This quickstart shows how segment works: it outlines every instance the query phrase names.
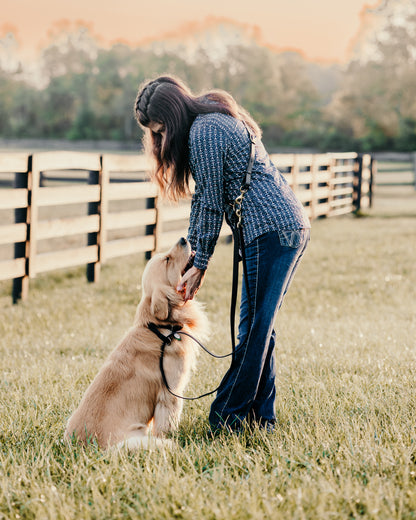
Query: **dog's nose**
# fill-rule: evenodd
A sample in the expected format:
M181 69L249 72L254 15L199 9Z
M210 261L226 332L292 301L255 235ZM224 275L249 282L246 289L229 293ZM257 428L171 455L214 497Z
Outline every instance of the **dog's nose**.
M181 238L179 242L181 246L185 246L187 243L187 242L186 238L182 237Z

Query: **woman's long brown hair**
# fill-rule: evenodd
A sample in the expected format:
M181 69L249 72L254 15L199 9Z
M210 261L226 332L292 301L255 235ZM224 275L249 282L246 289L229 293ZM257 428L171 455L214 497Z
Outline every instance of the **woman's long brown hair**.
M197 115L218 112L223 113L244 121L253 133L257 136L261 136L260 128L247 112L241 107L237 103L229 93L221 90L213 90L199 96L194 96L186 85L180 80L172 76L162 76L154 80L145 82L140 88L135 102L135 113L137 120L145 129L144 143L146 152L155 159L156 166L152 174L152 178L159 186L163 197L176 201L183 197L189 196L189 186L190 174L188 140L190 128ZM163 141L161 134L151 131L148 127L150 122L160 123L167 133Z

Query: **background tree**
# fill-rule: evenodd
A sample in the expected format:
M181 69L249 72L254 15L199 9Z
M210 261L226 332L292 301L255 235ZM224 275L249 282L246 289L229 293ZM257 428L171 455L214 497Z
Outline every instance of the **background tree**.
M240 103L249 110L262 127L265 141L270 150L279 147L307 147L319 150L368 150L385 148L415 150L416 144L416 8L406 0L391 0L374 9L380 21L373 32L365 32L357 43L354 58L344 67L308 62L301 54L294 52L278 53L258 44L254 38L227 44L215 54L209 46L194 47L192 51L183 44L133 47L118 43L105 48L84 24L59 23L54 26L40 54L36 70L23 68L18 59L18 44L12 33L0 35L0 137L20 137L123 140L139 142L142 133L134 120L133 105L138 87L143 81L164 73L172 73L182 77L196 93L212 88L220 88L231 92ZM399 6L409 8L400 16L394 16Z
M342 87L335 95L328 112L336 127L343 134L348 133L353 136L356 146L365 150L387 148L393 148L413 151L416 147L416 43L415 39L416 29L416 10L409 13L404 20L390 16L385 18L383 26L365 41L360 43L366 51L364 55L357 53L357 57L350 63L345 72L342 83Z

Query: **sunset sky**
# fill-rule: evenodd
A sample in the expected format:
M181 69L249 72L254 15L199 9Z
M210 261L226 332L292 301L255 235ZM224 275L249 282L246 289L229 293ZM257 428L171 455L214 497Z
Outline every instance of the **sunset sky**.
M281 49L289 48L301 50L307 58L343 62L348 56L349 47L360 26L360 14L366 5L375 5L378 1L364 0L159 0L154 1L144 0L35 0L1 0L0 36L12 29L17 37L22 50L27 53L33 52L48 41L48 33L58 20L81 21L86 22L94 34L109 43L119 40L135 44L169 33L183 30L182 26L195 22L201 22L208 17L226 18L240 23L258 27L262 43Z

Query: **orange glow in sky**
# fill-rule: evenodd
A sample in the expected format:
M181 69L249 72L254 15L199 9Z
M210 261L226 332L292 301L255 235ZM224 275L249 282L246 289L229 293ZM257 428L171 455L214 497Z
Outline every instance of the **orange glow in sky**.
M32 52L48 42L48 34L58 20L83 21L91 28L93 34L101 37L104 42L109 43L119 40L133 44L156 38L162 34L178 31L182 26L202 21L208 17L221 17L259 28L262 43L280 49L290 48L299 50L308 58L329 61L343 61L347 59L349 47L360 26L360 14L368 1L362 0L167 0L116 0L2 0L2 11L0 25L0 36L12 26L23 51Z

